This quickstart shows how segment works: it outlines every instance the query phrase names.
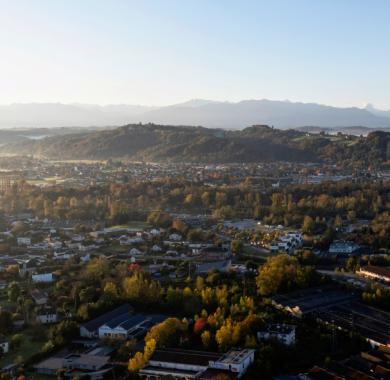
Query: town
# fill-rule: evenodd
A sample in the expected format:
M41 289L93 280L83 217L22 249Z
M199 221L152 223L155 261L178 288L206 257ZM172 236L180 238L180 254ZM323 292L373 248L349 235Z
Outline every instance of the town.
M0 380L390 380L390 0L255 0L225 1L197 0L13 0L0 3Z
M0 204L2 208L0 239L1 376L11 378L23 375L36 379L55 377L101 379L137 375L145 379L168 378L185 379L251 378L260 373L263 378L285 377L313 379L365 372L368 379L380 379L389 368L390 332L390 244L386 219L390 184L383 179L352 181L350 177L314 182L287 181L282 187L281 180L262 183L261 189L252 184L262 172L226 165L222 176L202 174L188 186L190 176L201 171L199 166L156 166L156 171L144 167L124 178L122 172L117 178L115 162L56 163L51 169L47 162L39 184L31 179L35 169L28 169L30 179L24 179L26 159L11 162L18 178L4 167ZM377 211L368 213L366 208L350 207L359 190L369 187L371 194L360 202L374 202ZM246 202L236 200L229 209L224 203L238 191ZM43 181L43 175L56 176L60 173L66 181ZM284 357L283 363L272 364L273 356ZM71 181L76 169L83 181ZM98 181L91 180L99 171L103 177ZM289 219L290 210L295 210L295 220ZM185 175L175 179L175 170ZM264 177L270 167L264 165ZM326 195L320 191L328 187Z

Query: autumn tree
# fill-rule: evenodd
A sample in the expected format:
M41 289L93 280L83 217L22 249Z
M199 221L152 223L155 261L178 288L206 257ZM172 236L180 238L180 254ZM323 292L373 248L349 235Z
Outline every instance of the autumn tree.
M259 273L256 280L259 293L265 296L302 287L308 284L314 275L314 271L312 267L305 267L301 266L295 257L291 257L286 254L281 254L267 259L267 261L263 266L259 268Z
M166 320L152 327L144 339L147 341L154 339L158 347L165 347L174 346L178 344L183 333L187 330L188 326L187 323L183 322L176 318L167 318Z

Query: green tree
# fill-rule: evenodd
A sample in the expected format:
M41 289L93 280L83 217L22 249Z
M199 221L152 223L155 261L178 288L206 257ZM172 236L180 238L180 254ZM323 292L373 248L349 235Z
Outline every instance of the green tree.
M7 290L9 300L13 302L16 302L18 298L21 294L21 290L19 284L14 281L8 285L8 292Z
M11 313L5 310L1 310L0 313L0 332L1 334L5 334L9 333L12 329L13 324L12 319Z
M231 245L231 250L234 254L238 254L242 253L244 246L243 242L242 240L234 239L236 240L232 240Z

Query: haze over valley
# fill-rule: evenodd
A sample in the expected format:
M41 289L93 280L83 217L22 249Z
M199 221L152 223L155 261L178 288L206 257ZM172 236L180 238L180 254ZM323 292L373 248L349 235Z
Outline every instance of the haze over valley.
M311 126L325 128L360 127L373 128L390 128L390 111L382 111L369 106L362 108L353 107L345 108L328 106L312 103L299 103L286 101L260 100L245 100L238 102L221 102L198 99L163 107L158 107L120 104L103 106L82 104L41 103L15 104L0 107L0 128L37 128L68 127L98 127L117 126L141 122L172 125L193 125L213 128L240 129L256 124L269 125L284 129Z

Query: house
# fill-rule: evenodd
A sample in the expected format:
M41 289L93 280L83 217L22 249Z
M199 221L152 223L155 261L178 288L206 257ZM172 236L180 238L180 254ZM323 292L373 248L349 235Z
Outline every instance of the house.
M64 244L60 241L51 241L49 242L48 243L49 247L53 249L54 250L61 249L63 245Z
M231 251L228 249L220 247L213 246L209 246L209 247L202 248L199 253L200 257L204 260L210 261L225 260L229 259L231 256Z
M58 316L56 312L53 308L49 307L44 307L37 311L36 319L38 323L45 324L50 324L58 322Z
M156 237L160 236L161 232L161 230L159 229L153 228L155 229L151 229L150 232L150 234L155 237Z
M360 246L356 243L351 241L341 240L335 240L335 241L331 243L329 249L329 253L335 255L349 255L357 252L360 248Z
M65 358L65 367L71 369L76 369L94 371L99 370L107 364L110 358L109 356L98 355L82 354L71 354Z
M285 345L290 346L295 344L295 335L296 327L295 325L281 324L269 324L265 330L257 333L258 340L263 340L274 339Z
M162 251L162 248L157 245L153 245L152 249L151 247L152 252L157 253Z
M124 315L129 317L133 311L133 308L129 304L125 304L92 320L80 326L80 336L88 338L97 338L99 335L99 328L110 321Z
M131 250L130 248L129 255L134 256L142 255L142 253L139 249L135 248L132 248Z
M285 235L280 237L279 239L272 242L269 247L272 252L282 252L291 253L296 249L302 247L303 243L303 236L301 233L297 232L289 232Z
M23 277L29 274L30 274L34 273L36 269L40 264L40 260L35 257L33 257L28 255L26 256L16 258L17 261L19 266L19 275Z
M105 339L109 338L112 339L125 340L131 338L135 338L140 336L147 332L152 325L156 323L150 316L139 314L132 316L127 314L123 314L107 322L98 328L98 335L100 339ZM158 320L161 321L166 318L163 317Z
M12 267L18 267L19 265L18 260L17 262L14 258L8 257L3 257L1 258L0 259L0 270L6 270Z
M34 289L30 291L30 295L35 303L35 304L39 306L44 305L48 302L48 297L49 299L47 292L38 289Z
M104 378L105 374L112 370L112 366L109 364L110 356L106 355L104 353L93 353L97 349L93 349L92 351L79 354L80 353L71 353L65 356L59 356L61 357L53 356L48 358L33 366L38 374L53 376L57 374L58 370L63 369L65 370L65 377L69 379L86 377L92 380L100 380Z
M356 272L356 274L361 276L377 280L384 282L390 282L390 267L382 267L369 265L364 267L360 268L360 270Z
M17 241L18 246L30 246L31 244L31 238L29 237L19 237L18 236Z
M232 350L224 354L209 352L191 350L173 349L156 349L149 361L147 366L140 370L139 375L145 379L163 379L167 378L184 379L210 379L209 375L212 371L214 376L224 375L224 378L238 378L242 377L253 362L255 350L250 349L238 350Z
M81 262L85 263L90 261L91 257L89 253L86 254L79 257Z
M37 283L50 283L54 281L53 274L51 273L43 273L41 274L36 274L32 275L32 282Z
M246 349L240 350L236 349L232 349L221 357L215 362L211 362L209 367L213 369L221 369L227 371L232 372L236 374L237 378L241 378L245 374L247 370L254 361L255 349Z
M181 235L176 233L173 233L169 235L169 240L177 242L182 240L182 236Z
M60 357L50 357L33 366L35 367L34 368L38 374L53 376L56 375L57 371L60 369L64 368L64 358Z
M9 352L9 343L8 339L2 336L0 336L0 347L1 353L5 354Z

